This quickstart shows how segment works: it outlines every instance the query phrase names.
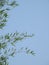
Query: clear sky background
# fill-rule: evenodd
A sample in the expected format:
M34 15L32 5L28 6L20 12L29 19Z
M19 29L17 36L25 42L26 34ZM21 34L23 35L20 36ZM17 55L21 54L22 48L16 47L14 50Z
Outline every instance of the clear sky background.
M21 53L17 54L13 59L12 57L12 61L10 58L10 65L49 65L49 0L17 0L19 4L19 6L9 12L9 17L8 22L6 27L5 25L4 31L3 29L0 33L3 33L1 32L6 33L11 32L15 32L16 30L21 33L22 32L28 32L30 34L34 33L35 35L35 36L26 40L24 40L17 44L17 45L19 48L22 47L27 47L33 50L35 50L33 51L37 54L35 56L24 54L26 53Z

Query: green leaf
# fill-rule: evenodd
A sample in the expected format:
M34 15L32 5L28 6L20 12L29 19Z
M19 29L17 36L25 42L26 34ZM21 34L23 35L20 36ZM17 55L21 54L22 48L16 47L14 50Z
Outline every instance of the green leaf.
M4 10L0 10L0 14L3 14Z
M5 23L1 23L0 25L0 29L2 29L5 25Z
M10 39L10 37L7 33L7 35L5 35L5 39Z
M4 13L4 16L7 17L8 16L7 13Z

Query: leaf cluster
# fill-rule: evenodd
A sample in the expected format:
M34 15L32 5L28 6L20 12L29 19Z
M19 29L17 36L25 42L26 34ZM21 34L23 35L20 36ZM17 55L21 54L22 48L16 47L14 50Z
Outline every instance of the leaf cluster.
M14 7L18 6L17 2L15 1L10 0L12 1L11 2L8 0L0 0L0 29L1 29L5 26L7 21L9 9L10 11L12 7Z
M33 36L34 36L34 34L30 35L28 35L26 31L26 33L20 33L16 31L15 33L9 33L4 35L0 35L0 65L8 65L7 60L7 58L8 60L11 55L13 57L16 53L23 52L23 50L26 54L30 54L34 55L35 54L34 51L30 50L32 49L25 48L23 47L18 50L16 50L16 43L23 40L24 39L29 38ZM11 0L11 3L10 0L0 0L0 29L2 30L6 24L8 17L8 12L13 8L11 7L15 8L13 7L18 6L17 1L14 0L14 1ZM3 52L3 53L2 54L2 52Z

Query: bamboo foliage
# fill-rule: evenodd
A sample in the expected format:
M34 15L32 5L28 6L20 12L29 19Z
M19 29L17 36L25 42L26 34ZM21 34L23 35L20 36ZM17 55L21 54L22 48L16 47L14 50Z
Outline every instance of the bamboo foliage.
M22 47L23 48L20 48L17 52L16 47L16 43L18 43L18 42L23 40L24 39L29 38L33 36L34 36L34 34L30 35L28 35L26 31L26 33L20 33L16 31L15 33L8 33L5 35L0 35L0 65L8 65L8 62L7 62L10 56L12 56L12 57L17 53L21 52L22 51L23 52L24 50L25 53L34 55L35 54L34 51L33 51L30 49ZM13 8L17 6L18 6L17 1L13 0L14 1L10 0L12 1L8 0L0 0L0 29L1 31L4 27L4 25L5 27L8 19L8 12Z

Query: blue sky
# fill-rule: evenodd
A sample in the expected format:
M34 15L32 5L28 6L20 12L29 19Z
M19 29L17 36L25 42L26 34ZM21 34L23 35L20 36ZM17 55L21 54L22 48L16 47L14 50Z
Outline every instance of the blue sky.
M8 22L6 27L5 25L5 27L0 33L4 32L5 33L11 32L15 32L16 30L21 33L22 32L28 32L30 34L34 33L36 35L34 37L26 40L24 40L16 45L18 45L18 47L23 47L21 46L26 47L27 47L33 50L35 50L33 51L37 54L35 56L29 55L27 55L23 53L18 54L13 58L12 59L11 61L10 59L10 65L49 65L49 50L48 52L49 46L49 33L48 35L49 31L49 0L17 0L19 4L19 6L9 12L9 17Z

